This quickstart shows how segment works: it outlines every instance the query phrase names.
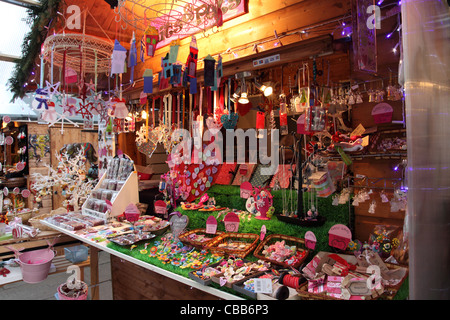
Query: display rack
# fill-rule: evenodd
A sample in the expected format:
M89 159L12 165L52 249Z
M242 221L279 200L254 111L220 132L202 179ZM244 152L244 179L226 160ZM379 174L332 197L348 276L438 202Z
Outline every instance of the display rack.
M127 206L131 203L135 204L139 202L138 179L136 168L133 163L133 170L125 179L109 179L108 171L104 173L99 181L82 207L82 214L89 215L108 221L112 218L122 214ZM108 206L107 200L111 201L112 207ZM110 166L112 162L110 161Z

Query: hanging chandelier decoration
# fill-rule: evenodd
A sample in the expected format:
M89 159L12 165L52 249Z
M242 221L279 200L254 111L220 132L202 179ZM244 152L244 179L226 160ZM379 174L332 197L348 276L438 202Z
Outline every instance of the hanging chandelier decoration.
M159 40L158 47L162 47L170 43L172 40L184 38L195 34L202 33L207 37L207 31L213 33L217 32L219 27L221 27L224 21L231 19L247 12L246 3L248 2L243 0L229 1L205 0L167 0L152 4L148 1L140 0L119 0L114 10L116 14L116 22L122 21L126 23L122 28L126 28L126 24L145 33L149 26L155 27L158 31L159 35Z

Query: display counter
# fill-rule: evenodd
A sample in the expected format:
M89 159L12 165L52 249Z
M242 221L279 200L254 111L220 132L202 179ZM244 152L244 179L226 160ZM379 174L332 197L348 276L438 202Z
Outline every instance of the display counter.
M161 297L163 299L198 299L202 297L206 299L220 299L233 300L242 299L241 297L215 288L202 285L190 279L143 261L135 258L129 255L110 248L106 244L106 242L97 242L88 240L72 231L54 225L43 220L42 223L60 232L83 242L91 246L111 254L111 264L113 280L113 296L118 299L137 299L142 298L153 299ZM145 286L145 290L139 290L149 293L146 297L135 295L124 295L129 291L124 290L121 284L125 284L128 289L138 283L140 287ZM176 285L176 290L172 290L175 294L164 292L167 284L170 289L169 283ZM140 281L129 282L131 276L135 277L137 275L143 276L135 279ZM163 285L155 287L155 282L150 279L161 279L157 281ZM145 270L151 272L142 272Z

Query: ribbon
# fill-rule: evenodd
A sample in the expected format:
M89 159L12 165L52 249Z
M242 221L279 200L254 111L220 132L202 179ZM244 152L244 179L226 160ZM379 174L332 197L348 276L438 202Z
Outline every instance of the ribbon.
M328 257L336 261L335 265L333 267L335 266L343 271L341 271L341 276L345 276L348 275L349 271L353 271L356 270L357 265L353 265L349 263L344 259L336 254L330 254Z

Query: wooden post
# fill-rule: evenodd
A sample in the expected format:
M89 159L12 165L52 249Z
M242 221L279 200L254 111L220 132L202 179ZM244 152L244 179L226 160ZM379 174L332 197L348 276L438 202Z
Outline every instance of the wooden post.
M91 286L91 299L94 300L99 300L99 288L98 286L99 282L98 261L98 255L99 249L93 246L90 246L90 264L91 282L90 280Z

